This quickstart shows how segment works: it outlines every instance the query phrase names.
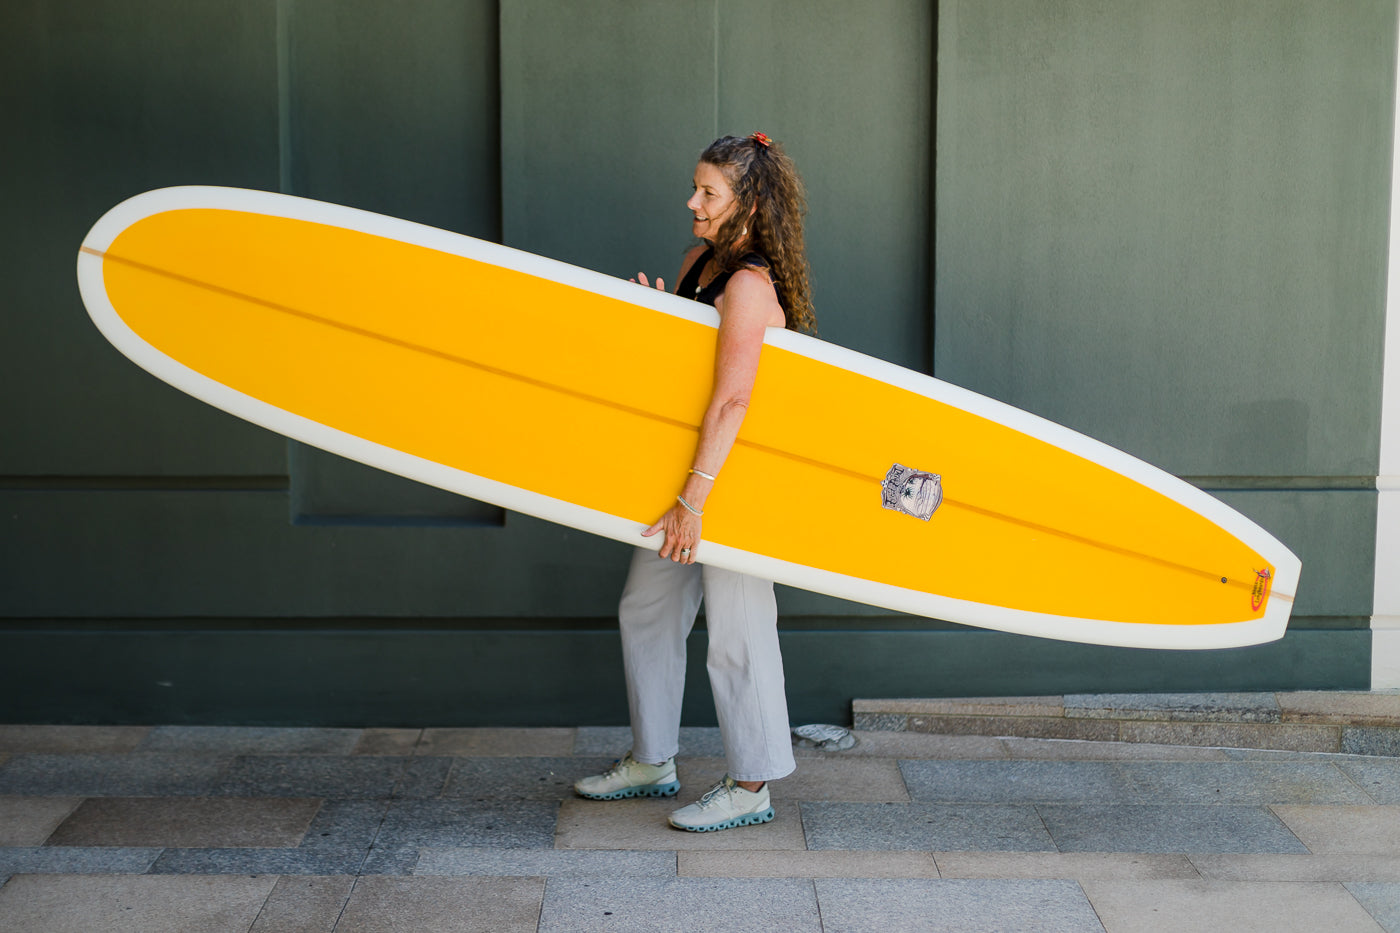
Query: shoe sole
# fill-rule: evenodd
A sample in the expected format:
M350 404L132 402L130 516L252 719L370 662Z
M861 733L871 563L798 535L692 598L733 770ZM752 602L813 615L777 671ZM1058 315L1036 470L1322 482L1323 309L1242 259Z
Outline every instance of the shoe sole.
M719 823L700 826L691 826L680 824L670 821L672 826L691 832L705 832L716 831L743 826L761 824L774 820L775 812L771 806L764 811L738 817Z
M666 797L675 796L681 787L678 781L665 784L655 785L633 786L605 794L594 794L575 790L583 798L598 800L616 800L642 796L655 797Z

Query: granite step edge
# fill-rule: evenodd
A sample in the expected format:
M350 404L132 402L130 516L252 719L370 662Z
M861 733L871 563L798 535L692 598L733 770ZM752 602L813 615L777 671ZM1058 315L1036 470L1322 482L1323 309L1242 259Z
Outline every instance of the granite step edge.
M1400 757L1400 694L1308 693L1198 694L1093 694L1023 697L906 699L858 699L853 702L853 725L859 730L1082 740L1323 752Z

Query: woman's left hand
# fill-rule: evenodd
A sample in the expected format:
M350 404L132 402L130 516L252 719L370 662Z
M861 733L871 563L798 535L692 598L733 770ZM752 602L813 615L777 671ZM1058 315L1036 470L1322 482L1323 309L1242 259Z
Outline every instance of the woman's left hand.
M668 558L676 562L691 564L695 562L701 537L701 518L688 510L678 502L642 534L649 537L659 532L665 533L659 555L662 559Z

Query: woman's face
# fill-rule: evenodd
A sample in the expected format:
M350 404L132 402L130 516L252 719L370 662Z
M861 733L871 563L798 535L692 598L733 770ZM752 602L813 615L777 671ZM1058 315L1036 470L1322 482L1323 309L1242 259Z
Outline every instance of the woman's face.
M737 199L722 170L713 164L701 161L697 166L693 181L694 193L686 204L693 214L693 234L697 237L712 242L723 224L732 214L737 206Z

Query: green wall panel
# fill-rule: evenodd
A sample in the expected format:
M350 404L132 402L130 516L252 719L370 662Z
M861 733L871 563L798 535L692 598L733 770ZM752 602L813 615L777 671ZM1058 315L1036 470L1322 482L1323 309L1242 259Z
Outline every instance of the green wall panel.
M498 239L500 230L499 64L496 2L485 0L293 0L289 17L288 141L291 147L291 193L348 205L488 239Z
M810 199L807 233L815 305L822 339L924 372L930 366L930 264L934 25L932 5L925 0L876 0L855 4L833 0L724 0L719 5L719 132L739 134L761 129L783 142L804 176Z
M132 491L73 490L69 491L0 491L0 512L6 532L0 536L0 617L154 618L341 617L436 617L561 618L610 616L615 610L630 553L627 546L510 512L503 527L291 525L288 496L282 492L156 490Z
M3 174L0 186L7 222L0 234L0 281L4 282L4 307L0 319L0 371L6 401L0 412L0 475L96 475L267 474L283 472L283 445L278 439L182 395L143 373L108 345L88 319L78 296L74 264L82 237L103 212L127 197L155 187L194 183L276 188L278 175L278 87L275 0L90 0L80 3L9 0L0 6L0 83L4 88Z
M1182 475L1365 476L1376 472L1397 6L1393 1L1240 0L1236 2L945 0L940 4L938 92L936 374L1069 425Z
M685 248L689 229L686 208L695 156L715 134L714 0L689 0L660 4L637 0L610 0L563 4L546 0L504 0L501 9L501 81L504 241L509 245L624 278L641 269L672 282Z
M671 286L689 237L688 199L695 157L715 136L764 130L784 143L808 181L810 208L807 231L817 311L824 338L916 368L927 367L929 190L932 36L931 12L926 3L898 0L859 5L772 0L744 3L715 0L661 4L615 0L582 4L511 0L501 7L505 240L508 244L625 278L639 269L663 276Z
M290 620L277 628L238 626L186 630L157 624L86 628L29 625L0 628L0 719L12 722L151 723L370 726L560 726L624 724L628 718L617 631L603 626L531 631L508 628L305 628ZM1369 632L1303 631L1261 648L1183 653L1099 648L982 632L836 632L785 629L781 634L791 721L849 723L854 698L1053 694L1102 691L1151 692L1365 688L1369 680ZM714 725L714 711L704 667L705 635L698 631L689 643L684 724Z
M627 546L512 513L500 517L471 502L438 517L441 527L410 511L393 523L357 527L330 521L292 525L294 503L285 491L151 490L0 490L0 617L440 617L593 618L613 615L630 553ZM1351 618L1370 614L1373 538L1355 540L1355 528L1375 527L1375 492L1231 491L1220 496L1292 545L1305 564L1295 613L1311 626L1317 617ZM869 618L873 630L886 624L887 611L782 586L778 606L785 617Z

